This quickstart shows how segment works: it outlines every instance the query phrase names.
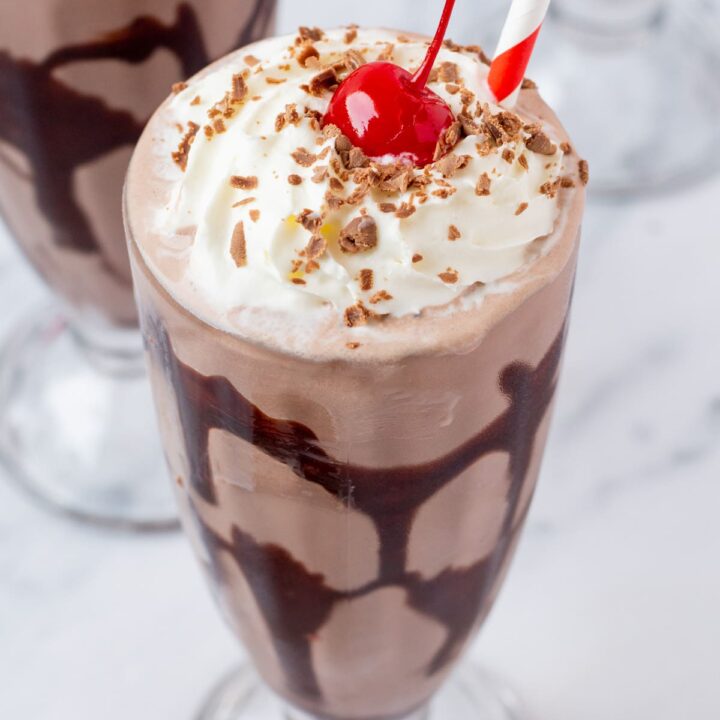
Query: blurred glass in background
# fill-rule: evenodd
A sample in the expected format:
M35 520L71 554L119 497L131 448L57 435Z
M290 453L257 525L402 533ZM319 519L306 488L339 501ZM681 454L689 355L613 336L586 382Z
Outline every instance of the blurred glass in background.
M529 74L537 81L545 98L558 113L581 150L591 160L594 193L619 197L675 188L705 177L717 169L720 155L720 37L712 20L718 9L707 0L553 0Z

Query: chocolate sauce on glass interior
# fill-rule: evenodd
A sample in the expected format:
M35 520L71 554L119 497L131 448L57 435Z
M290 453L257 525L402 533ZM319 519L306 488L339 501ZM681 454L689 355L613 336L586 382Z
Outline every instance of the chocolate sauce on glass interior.
M554 396L565 335L564 326L537 367L515 362L504 368L497 382L509 402L507 409L478 434L443 457L421 465L377 469L348 464L326 453L313 430L299 423L270 417L240 394L224 376L204 376L179 360L160 322L149 322L148 344L156 362L162 366L176 395L192 490L207 503L218 504L210 464L209 438L212 430L223 430L249 443L291 469L299 482L319 485L348 508L364 514L373 522L380 539L380 570L377 578L362 588L346 593L328 587L322 575L312 573L287 550L272 544L260 544L235 525L231 540L220 537L192 511L210 556L213 581L223 587L222 553L231 555L250 586L266 622L290 692L312 705L323 697L310 655L312 641L338 603L358 598L383 588L396 587L405 591L409 607L439 622L447 631L447 639L425 670L429 677L454 662L487 605L523 523L516 517L537 434ZM410 528L421 505L482 458L496 451L509 454L510 482L500 538L491 554L476 564L460 569L450 568L429 580L406 568Z
M82 166L97 160L122 147L132 147L140 136L146 120L110 106L104 100L71 88L54 74L57 69L79 62L115 60L131 64L140 64L161 49L168 51L177 58L184 78L194 75L211 61L196 11L187 3L178 3L174 23L166 24L150 16L139 17L123 27L94 40L57 49L38 62L16 57L0 48L0 141L17 150L26 160L29 166L38 208L49 224L57 246L86 254L102 254L101 246L75 193L74 174ZM253 10L230 50L243 46L267 33L276 4L267 0L254 0ZM0 160L19 176L20 172L0 150ZM118 216L122 189L118 186ZM113 272L110 263L104 265Z

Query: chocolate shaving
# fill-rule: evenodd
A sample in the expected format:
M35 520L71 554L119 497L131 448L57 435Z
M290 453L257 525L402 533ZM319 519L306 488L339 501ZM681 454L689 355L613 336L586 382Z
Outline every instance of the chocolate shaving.
M529 205L527 202L520 203L514 214L518 216L525 212L528 209Z
M232 236L230 248L230 253L237 267L243 267L247 265L247 252L244 226L244 222L238 222L235 227Z
M469 136L480 135L482 131L481 128L467 112L463 112L458 115L458 121L460 122L462 130L464 136Z
M194 97L190 104L192 106L196 106L200 104L201 102L201 98L199 95Z
M360 185L346 198L345 202L350 205L356 205L360 203L368 194L370 190L370 187L366 185Z
M442 199L446 199L452 196L457 192L457 188L451 186L449 187L442 187L432 193L433 196L438 197Z
M297 126L300 125L301 117L295 104L289 104L285 106L285 111L277 116L275 123L275 128L276 132L280 132L289 124Z
M328 191L325 195L325 201L327 205L330 210L335 210L341 208L345 204L345 200L332 192Z
M522 120L514 113L505 110L493 115L488 106L485 106L483 113L483 129L490 138L499 146L509 142L520 140L520 134L523 127Z
M440 136L434 154L434 160L436 161L443 157L455 147L461 138L462 134L462 126L460 122L456 121Z
M526 156L523 152L518 158L518 163L525 171L529 171L529 164Z
M571 144L568 141L561 143L560 147L563 153L566 154L571 154L573 153L573 149Z
M503 160L509 164L513 163L515 159L515 152L508 148L503 151L502 156Z
M392 60L395 47L393 43L386 43L384 48L377 57L377 61L383 62Z
M363 55L359 51L352 49L345 52L343 56L343 61L346 68L351 72L364 65L366 61Z
M444 62L439 66L438 76L439 82L450 83L460 83L460 77L459 68L457 64L450 62Z
M448 239L451 241L455 241L461 238L462 235L458 228L454 225L450 225L448 233Z
M253 67L257 65L261 62L258 58L252 55L246 55L243 59L244 61L248 66Z
M589 163L585 160L580 160L578 165L579 175L581 181L584 186L588 185L590 177L589 172Z
M295 161L296 163L304 167L310 167L319 159L316 155L309 152L306 148L300 147L290 155Z
M415 253L412 258L412 263L415 264L421 262L424 258L424 256L418 253Z
M200 126L193 122L189 122L187 131L181 140L177 150L172 153L172 158L176 164L180 167L183 172L186 172L190 149L200 128Z
M342 134L341 130L337 126L333 124L329 124L324 126L322 132L324 139L331 139L336 138Z
M322 97L326 92L335 88L338 84L339 80L335 68L328 68L312 78L306 90L312 95L318 97Z
M339 134L335 136L335 147L336 151L340 154L344 153L348 153L353 147L352 143L348 137L343 134ZM328 126L334 128L337 126Z
M301 44L307 41L311 41L314 42L322 40L324 36L323 30L317 27L311 27L301 26L298 31L299 36L299 40L296 40L297 44Z
M292 174L288 176L288 181L290 185L297 186L301 185L303 181L302 177L296 174Z
M188 87L187 83L183 82L179 82L172 85L171 90L173 94L178 94L184 91Z
M293 278L292 277L291 282L296 285L305 285L307 284L305 280L301 278Z
M232 80L232 85L231 98L232 102L237 103L242 102L246 97L248 93L248 89L247 84L244 78L241 74L234 74Z
M314 168L312 179L311 177L312 182L319 184L323 182L327 178L329 171L328 166L319 166Z
M315 261L321 258L327 252L327 242L321 235L314 235L313 236L308 243L303 252L306 259L310 261Z
M377 178L377 187L383 192L390 194L401 194L406 192L410 184L414 178L414 171L405 164L399 164L397 165L391 165L381 166Z
M358 35L357 27L351 26L345 34L344 40L346 44L350 44L356 40Z
M296 54L296 58L301 67L307 67L308 61L311 58L316 59L320 59L320 52L309 42L302 45Z
M573 188L577 186L573 178L569 176L565 176L560 179L560 183L562 188Z
M260 210L254 209L249 211L249 215L252 221L255 223L260 219Z
M481 157L485 157L490 155L495 149L494 142L486 137L483 141L476 144L476 150Z
M297 217L297 221L308 231L312 233L317 233L322 224L323 220L321 215L309 209L304 209Z
M397 211L397 206L393 203L389 203L385 202L379 204L379 208L381 212L386 213L393 213Z
M244 199L233 204L232 207L235 208L243 206L251 203L256 201L256 197L249 197Z
M444 178L451 178L460 170L465 168L470 162L472 158L468 155L459 156L458 154L451 153L440 160L433 165L434 169L441 173Z
M354 327L367 324L370 317L370 311L364 306L362 302L358 302L358 303L347 308L344 313L344 321L346 326L351 328Z
M354 169L366 167L369 163L369 159L361 149L357 147L353 147L348 154L348 160L346 166L349 169Z
M483 173L480 177L476 185L475 191L478 196L489 196L491 193L491 179L487 173Z
M365 292L369 291L373 288L374 280L374 273L372 269L361 269L359 273L359 282L361 291Z
M372 296L369 300L370 304L374 305L384 301L389 301L393 299L393 296L385 290L380 290Z
M446 268L448 269L444 272L437 275L444 283L449 284L457 284L459 277L458 271L451 268Z
M554 155L557 151L557 147L541 129L532 133L530 137L524 142L529 150L536 153L549 156Z
M338 241L341 250L346 253L354 254L368 251L374 248L378 244L377 229L377 225L374 219L369 216L360 216L351 221L346 227L341 230Z
M259 184L258 178L255 176L243 176L235 175L230 178L230 185L236 189L249 190L257 188Z
M357 342L348 342L350 343L346 343L346 347L351 350L355 350L361 347L361 344Z
M413 215L416 211L415 206L407 202L403 202L398 209L395 214L397 218L402 219L408 218Z
M560 180L556 180L552 182L549 181L543 184L540 188L540 193L546 195L548 198L552 199L556 197L558 189L560 185Z
M471 111L470 107L475 99L475 95L469 90L465 88L461 88L460 95L464 113L470 113Z

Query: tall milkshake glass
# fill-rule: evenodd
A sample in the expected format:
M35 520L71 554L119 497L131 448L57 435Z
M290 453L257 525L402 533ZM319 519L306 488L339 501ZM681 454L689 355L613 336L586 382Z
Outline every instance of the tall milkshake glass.
M9 464L15 476L36 496L73 515L103 523L143 528L163 527L176 523L172 499L162 482L163 462L155 431L122 224L121 189L129 157L147 119L172 84L191 76L214 58L271 32L276 0L36 0L30 8L12 0L0 0L0 213L23 252L53 292L54 303L19 328L0 363L0 458Z
M405 67L417 67L427 47L424 39L382 30L301 30L299 35L259 43L230 56L194 78L153 116L131 162L125 196L126 222L138 301L163 440L184 523L224 616L246 646L253 664L218 687L200 717L209 720L284 718L372 719L399 718L510 718L513 711L493 684L466 670L444 684L494 603L520 535L541 464L565 339L587 175L557 120L534 89L523 89L516 114L491 105L486 88L487 67L478 49L447 45L429 83L461 120L444 139L437 161L421 169L387 157L371 160L334 127L320 127L334 84L358 65L384 58Z

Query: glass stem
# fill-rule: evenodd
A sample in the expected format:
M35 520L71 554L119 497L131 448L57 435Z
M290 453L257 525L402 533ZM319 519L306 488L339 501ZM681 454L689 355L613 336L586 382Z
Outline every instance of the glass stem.
M286 706L284 714L284 720L318 720L316 718L289 706ZM429 706L425 706L398 720L429 720L430 716L430 710ZM442 720L452 720L451 718L445 719Z
M106 321L95 322L91 319L74 317L70 315L68 319L68 326L77 347L89 363L100 373L118 378L132 379L143 376L145 370L142 337L139 328L129 327L130 328L114 327Z
M668 5L668 0L557 0L550 6L553 17L572 25L579 29L596 34L620 36L651 29L663 15Z

